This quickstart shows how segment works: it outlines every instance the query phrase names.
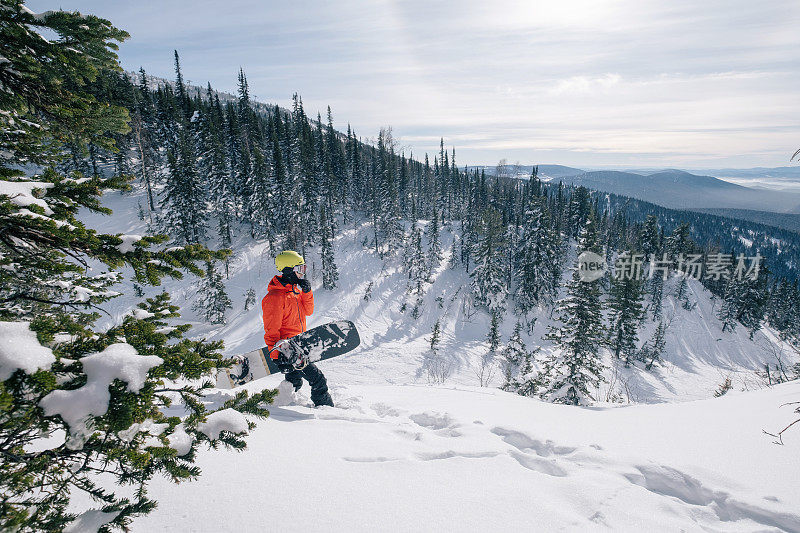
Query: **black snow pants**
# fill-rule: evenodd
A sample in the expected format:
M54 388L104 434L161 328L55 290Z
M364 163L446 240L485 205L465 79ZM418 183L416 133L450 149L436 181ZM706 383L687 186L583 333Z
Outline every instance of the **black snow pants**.
M284 372L284 376L286 380L293 384L296 390L302 387L302 379L305 378L311 387L311 399L315 406L327 405L333 407L333 402L328 390L326 378L320 370L312 363L307 364L303 369L297 369L289 365L281 365L279 362L279 368Z

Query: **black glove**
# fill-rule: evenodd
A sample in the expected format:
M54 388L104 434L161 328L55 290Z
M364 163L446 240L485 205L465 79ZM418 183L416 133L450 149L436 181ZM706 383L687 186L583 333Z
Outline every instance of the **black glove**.
M288 267L283 270L283 274L280 278L280 280L284 285L289 284L299 284L301 281L296 272L295 272Z
M310 281L306 279L300 279L297 284L301 287L302 291L302 292L307 293L311 291L311 288Z

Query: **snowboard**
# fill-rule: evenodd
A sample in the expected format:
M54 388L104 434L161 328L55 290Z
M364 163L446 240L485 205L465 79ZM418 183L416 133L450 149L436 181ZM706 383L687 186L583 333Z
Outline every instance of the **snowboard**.
M299 365L317 362L335 357L350 352L360 344L360 337L354 324L350 321L337 321L318 326L285 340L279 342L281 346L281 350L297 357ZM270 358L270 354L266 346L262 348L236 357L242 362L230 368L218 370L216 381L217 388L224 389L229 389L269 375L281 372L274 360Z

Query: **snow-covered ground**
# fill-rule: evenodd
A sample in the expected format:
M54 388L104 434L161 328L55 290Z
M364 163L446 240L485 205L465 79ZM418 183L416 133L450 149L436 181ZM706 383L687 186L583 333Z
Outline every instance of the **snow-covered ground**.
M252 432L246 452L201 453L198 462L204 473L198 481L177 487L162 479L153 485L150 495L161 503L153 514L135 521L133 531L148 532L166 527L182 531L601 531L800 531L799 436L786 446L777 446L760 431L784 425L789 413L776 407L799 397L800 383L795 382L760 391L730 394L718 399L620 408L577 408L543 403L495 389L405 384L352 385L330 366L336 408L312 408L306 395L286 407L272 407L270 418ZM275 375L249 387L277 386L280 377Z
M710 295L698 284L690 284L692 310L685 310L671 294L664 299L664 316L669 324L664 362L652 370L616 368L607 353L607 380L596 394L603 402L589 409L553 405L478 385L478 362L486 351L487 318L468 304L468 276L446 266L453 235L443 231L444 259L427 291L423 314L417 321L400 308L406 300L406 278L399 259L384 262L362 246L367 227L344 228L335 241L341 287L331 292L320 289L320 262L313 250L305 254L315 290L316 310L309 327L338 319L353 319L360 331L363 345L353 353L322 363L337 407L313 409L304 393L278 408L251 433L246 452L202 452L198 462L204 472L198 481L176 487L164 481L154 483L151 494L160 504L154 514L134 521L133 531L174 530L186 531L475 530L704 530L709 531L800 530L800 432L787 436L786 446L777 446L761 430L776 431L792 420L790 409L779 405L800 399L800 382L768 388L759 374L765 363L791 365L797 356L782 348L768 329L750 338L743 328L723 333ZM243 239L236 243L226 288L235 304L224 327L197 323L190 335L224 339L228 353L241 353L264 345L260 306L244 312L245 292L252 286L260 299L275 271L269 246ZM143 224L135 217L137 196L113 194L105 201L115 212L113 217L86 216L87 223L106 232L144 234ZM435 320L442 320L441 352L453 363L453 375L442 384L432 386L420 368ZM194 279L165 284L188 321L196 320L190 308L198 286ZM530 348L541 345L543 354L551 348L540 339L551 322L543 312L527 341ZM131 310L136 301L119 298L109 303L110 323ZM272 376L247 385L252 390L277 387L281 376ZM728 377L734 388L721 399L712 395ZM509 313L503 325L504 342L513 328L515 318ZM649 321L639 336L644 342L656 325ZM219 391L208 400L221 402L230 391ZM502 382L498 370L491 384Z

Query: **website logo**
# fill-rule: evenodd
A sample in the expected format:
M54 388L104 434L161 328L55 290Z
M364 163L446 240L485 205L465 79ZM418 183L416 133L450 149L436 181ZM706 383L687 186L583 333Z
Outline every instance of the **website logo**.
M604 257L596 253L589 251L583 251L578 257L578 269L579 279L584 282L591 282L603 277L607 268L606 262Z

